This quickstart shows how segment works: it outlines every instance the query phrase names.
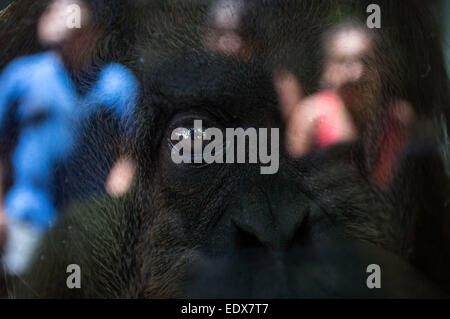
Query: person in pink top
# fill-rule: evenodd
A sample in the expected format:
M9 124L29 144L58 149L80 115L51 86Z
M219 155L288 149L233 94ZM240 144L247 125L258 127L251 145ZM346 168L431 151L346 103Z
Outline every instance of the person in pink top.
M324 91L315 95L302 99L297 104L290 106L287 104L289 100L293 100L293 96L299 95L299 91L292 87L288 82L295 81L290 75L281 79L277 84L278 93L283 107L287 125L286 130L286 143L289 153L294 157L301 157L306 155L313 150L318 149L326 148L341 142L353 140L357 137L356 130L349 115L346 110L344 104L339 96L332 91Z
M344 107L343 103L335 93L331 91L324 91L317 96L318 101L317 105L319 109L316 127L316 144L318 148L325 148L338 143L346 138L345 134L346 130L344 126L348 125L347 121L351 121L347 118L343 109ZM350 133L349 129L346 133Z
M349 109L353 104L364 105L364 103L344 103L344 98L340 93L346 94L345 100L349 102L348 90L361 79L367 70L363 62L364 58L370 55L372 44L371 36L363 28L350 24L333 29L325 39L325 54L324 65L320 83L322 90L315 94L305 97L300 83L292 73L286 71L278 73L275 77L275 87L277 91L282 114L286 124L286 145L289 152L294 158L302 157L314 151L327 148L337 144L357 139L363 134L361 122L361 112L370 111L362 107ZM382 109L372 111L383 111L383 120L377 124L381 127L379 135L370 137L375 147L374 153L367 156L374 156L375 160L369 169L370 178L374 184L383 189L389 186L394 171L397 167L401 153L408 141L408 136L414 121L414 112L412 106L406 101L393 97ZM355 94L350 99L361 99L365 97Z
M369 35L362 29L354 26L344 26L335 30L326 38L324 46L325 52L324 66L320 83L322 90L315 94L305 97L300 82L290 72L281 72L275 76L275 85L279 99L283 116L286 123L286 143L288 150L293 157L302 157L315 150L326 148L336 144L351 141L357 139L359 135L351 113L347 108L342 98L338 92L342 87L349 83L355 83L362 77L364 70L362 59L370 50L371 42Z
M291 74L278 79L276 84L279 97L286 123L286 142L287 148L291 156L298 158L306 155L314 150L326 148L336 144L356 139L358 135L352 119L339 95L331 90L323 91L314 95L298 100L297 104L289 105L289 100L293 100L293 96L298 95L299 89L293 89L289 82L294 81Z

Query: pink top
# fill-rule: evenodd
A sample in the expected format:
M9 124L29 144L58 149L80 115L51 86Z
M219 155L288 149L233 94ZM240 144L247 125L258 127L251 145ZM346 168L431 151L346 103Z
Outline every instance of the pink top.
M319 112L320 114L317 122L316 141L319 148L324 148L335 144L340 142L339 126L337 122L339 119L338 115L342 106L339 98L334 92L330 91L325 91L320 93L318 97L318 105L320 108Z

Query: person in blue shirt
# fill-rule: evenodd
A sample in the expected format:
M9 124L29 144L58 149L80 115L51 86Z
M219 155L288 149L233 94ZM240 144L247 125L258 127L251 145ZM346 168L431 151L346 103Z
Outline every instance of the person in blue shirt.
M14 171L13 175L14 185L5 198L5 207L10 219L16 219L33 221L34 226L40 230L44 230L54 221L55 215L48 192L52 168L55 162L68 155L74 142L74 135L75 114L77 99L76 92L64 67L57 55L51 52L18 59L8 66L0 78L0 127L4 126L9 119L17 123L20 131L17 145L12 156Z
M90 116L100 107L110 108L123 126L128 122L134 110L135 99L137 94L137 85L132 72L122 65L113 63L106 66L100 73L97 83L84 97L80 97L67 71L60 53L61 47L64 43L70 43L71 32L63 20L68 5L73 5L75 1L54 0L43 15L38 25L38 35L42 43L52 49L47 52L19 58L8 65L0 76L0 135L7 135L12 122L18 133L17 144L12 153L13 183L4 200L8 233L8 239L3 260L8 272L17 274L23 272L32 256L39 239L57 219L57 211L54 205L54 188L53 178L55 166L69 156L77 142L75 133L82 121Z

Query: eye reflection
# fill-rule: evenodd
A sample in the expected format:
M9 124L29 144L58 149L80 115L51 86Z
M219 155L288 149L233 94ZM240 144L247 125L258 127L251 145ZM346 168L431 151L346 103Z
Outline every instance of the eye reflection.
M230 144L229 141L224 141L221 134L218 136L213 134L214 138L211 138L211 131L196 126L192 128L180 128L174 129L168 141L169 149L171 153L172 159L176 164L190 164L195 167L198 168L206 166L215 162L224 163L220 160L216 161L218 157L222 158ZM211 147L210 143L214 143L214 147ZM173 159L175 155L176 160Z

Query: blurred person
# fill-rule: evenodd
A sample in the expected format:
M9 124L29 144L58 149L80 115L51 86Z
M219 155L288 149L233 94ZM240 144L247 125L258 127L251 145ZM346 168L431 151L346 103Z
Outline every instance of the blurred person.
M365 30L363 26L350 24L344 24L332 29L324 39L323 43L325 53L323 70L320 84L322 89L338 90L348 83L356 83L361 79L365 71L364 58L369 55L372 48L372 40L369 33Z
M353 140L357 138L357 133L350 116L346 110L344 103L337 93L330 91L326 91L307 97L303 97L301 87L292 74L287 73L276 76L275 83L281 106L283 115L286 121L286 143L289 153L294 157L301 157L316 149L321 149L329 147L339 143Z
M281 72L275 76L275 85L280 99L281 109L287 125L286 141L289 152L294 157L303 157L313 150L326 148L339 143L351 141L358 138L358 127L355 122L355 114L349 110L340 93L341 89L350 83L355 83L360 80L364 72L363 58L371 51L371 40L369 35L360 28L356 26L345 24L331 30L324 40L324 65L320 82L320 92L311 96L304 97L300 83L296 80L292 74L285 72Z
M218 0L213 6L210 13L210 28L206 35L205 45L210 51L220 53L227 55L235 55L243 57L248 57L252 55L250 40L243 32L243 22L247 4L241 0Z
M59 54L60 48L70 41L69 36L72 29L67 28L65 20L67 1L53 1L38 23L38 33L40 41L51 49L47 52L17 59L6 67L0 78L0 127L4 130L15 126L17 130L17 144L12 154L13 172L13 185L6 195L4 203L7 221L8 239L3 259L7 273L21 273L25 268L40 238L56 219L56 214L51 193L52 169L55 163L69 154L74 141L73 130L73 117L77 99L76 92Z
M341 25L331 31L325 38L325 64L321 82L321 88L338 91L346 102L347 107L355 119L367 121L367 115L357 114L364 113L381 114L379 135L372 137L376 146L375 155L376 160L371 169L372 179L375 184L382 188L387 188L398 164L400 155L408 141L415 119L415 115L412 107L408 102L398 98L394 98L378 107L378 110L365 110L361 107L356 110L355 105L361 105L355 99L360 98L362 102L365 96L352 96L352 86L361 81L365 73L368 73L367 59L373 49L373 38L364 26L350 23ZM359 123L359 132L366 123Z
M381 188L388 187L402 151L408 140L415 118L412 106L406 101L394 98L385 105L374 110L364 109L372 103L367 102L367 97L357 93L357 88L369 71L366 65L367 57L371 56L372 42L371 35L358 25L350 24L343 24L331 30L324 39L324 65L320 83L321 92L304 98L301 86L297 79L289 72L281 72L275 76L275 84L279 97L282 113L287 125L286 141L287 147L293 157L303 157L313 150L322 149L343 142L355 140L364 134L365 127L370 116L381 113L381 119L378 124L380 128L377 136L370 136L376 146L375 152L375 161L369 169L373 182Z
M12 155L13 169L13 185L6 195L5 204L8 237L3 261L7 272L14 274L19 274L24 271L41 237L56 220L57 212L54 203L54 195L53 179L55 165L69 156L77 143L75 132L83 119L90 116L100 106L111 108L121 121L126 123L131 113L136 93L136 82L131 72L121 65L115 64L107 65L100 73L97 83L85 97L80 97L66 69L67 58L76 56L72 49L76 36L82 33L78 27L69 27L68 18L78 19L73 16L68 16L72 9L79 10L81 21L71 21L71 23L87 24L89 20L89 13L83 1L54 0L48 7L38 22L38 37L43 46L50 49L46 52L17 59L7 66L0 78L0 128L4 131L11 128L11 123L18 128L18 141Z
M365 72L367 73L366 57L370 55L373 48L371 34L362 26L349 24L345 24L331 31L325 39L326 50L324 71L321 82L322 87L328 89L340 90L347 85L356 83L361 80ZM376 160L372 169L372 178L375 184L382 188L386 188L388 186L399 159L401 153L408 140L411 128L415 120L415 115L411 105L406 101L394 98L388 102L373 113L380 113L381 117L380 124L382 127L378 136L373 137L376 145L375 156ZM354 113L365 111L363 110L354 110ZM353 105L359 104L357 103L350 103Z

